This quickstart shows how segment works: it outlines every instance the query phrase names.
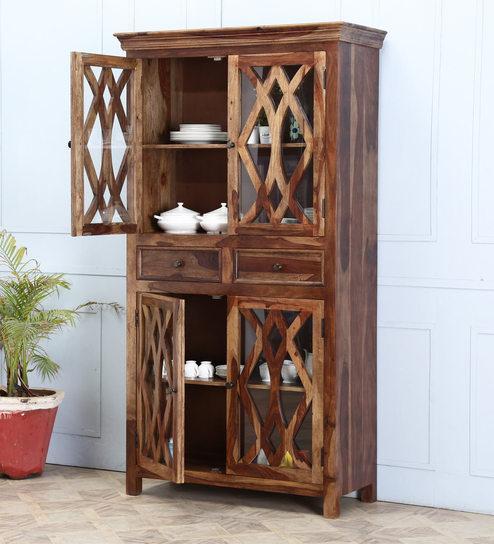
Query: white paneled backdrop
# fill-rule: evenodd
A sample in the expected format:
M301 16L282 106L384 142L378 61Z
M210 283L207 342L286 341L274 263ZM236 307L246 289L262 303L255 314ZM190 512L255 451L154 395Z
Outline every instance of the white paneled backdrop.
M0 226L14 233L47 270L66 272L74 288L61 302L72 305L88 299L125 301L125 249L123 236L75 239L69 237L69 51L74 50L122 54L112 32L342 20L374 26L388 31L381 58L379 188L379 299L378 378L379 384L378 497L386 500L494 513L494 142L494 1L482 0L286 0L282 3L263 0L15 0L0 0L1 145ZM77 328L54 339L51 348L64 367L57 384L67 390L49 456L51 462L119 469L124 468L124 318L101 312L85 315Z

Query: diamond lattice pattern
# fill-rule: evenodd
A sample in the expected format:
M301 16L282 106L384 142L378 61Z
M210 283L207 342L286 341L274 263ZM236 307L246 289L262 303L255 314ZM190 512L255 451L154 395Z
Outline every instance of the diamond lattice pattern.
M140 409L141 430L140 441L140 451L142 455L170 468L173 466L173 455L170 446L173 430L174 395L170 394L171 386L174 382L174 369L172 360L173 352L173 312L162 307L142 305L143 332L142 345L143 355L140 368L138 400Z
M116 70L108 67L102 67L97 78L91 66L84 65L84 76L90 90L91 101L86 114L84 125L84 170L88 188L92 197L84 212L84 224L99 222L106 224L114 222L131 223L132 219L123 199L122 194L129 172L131 147L131 122L122 99L128 89L128 85L131 80L133 70L129 69ZM100 142L97 149L91 149L91 139ZM96 130L102 133L95 135Z
M313 396L312 380L307 371L297 339L299 332L312 315L309 311L290 312L291 318L287 319L282 310L264 310L265 320L260 319L259 313L250 308L241 308L240 312L253 333L254 339L253 345L245 361L245 366L239 377L238 386L239 402L253 432L247 433L254 437L243 449L243 455L237 462L242 463L259 463L261 456L264 464L268 464L272 467L283 467L288 455L293 462L293 468L310 469L311 463L306 451L302 451L297 444L297 435L305 419L309 414ZM280 388L282 384L281 372L283 361L288 358L293 361L303 390L297 399L298 403L289 411L284 408ZM261 359L267 363L270 376L269 400L266 411L257 404L249 385Z
M256 92L256 98L238 138L238 153L256 193L256 199L240 220L240 224L253 223L264 212L269 223L279 225L286 216L294 217L302 224L311 224L296 196L297 189L312 158L314 145L313 130L309 119L297 95L297 91L308 74L313 70L313 66L306 64L300 66L293 77L289 77L284 67L280 65L272 66L264 80L253 67L240 64L240 70L249 79ZM249 152L247 142L263 109L270 128L271 136L271 153L268 170L265 179L259 172ZM288 176L284 167L282 144L286 116L291 113L298 125L304 128L303 136L305 147L296 166ZM273 99L273 88L276 88L276 100ZM272 194L279 194L279 198L273 199Z

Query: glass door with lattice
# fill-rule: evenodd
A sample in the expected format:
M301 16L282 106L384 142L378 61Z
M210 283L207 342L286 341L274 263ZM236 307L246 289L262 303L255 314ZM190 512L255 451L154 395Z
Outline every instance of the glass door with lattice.
M290 234L316 236L324 234L324 177L325 57L324 51L303 53L259 55L234 55L229 57L229 167L231 226L231 233L260 234Z
M184 301L173 297L151 294L141 294L138 298L139 320L137 379L137 464L147 471L159 477L180 483L184 481L184 332Z
M72 235L135 233L139 230L140 196L140 185L141 149L140 119L141 101L140 93L141 61L136 59L80 53L72 53L71 80L71 166L72 188Z
M229 305L228 322L228 378L232 385L227 397L227 472L234 474L320 484L322 480L322 416L323 352L323 302L314 300L262 299L235 297Z

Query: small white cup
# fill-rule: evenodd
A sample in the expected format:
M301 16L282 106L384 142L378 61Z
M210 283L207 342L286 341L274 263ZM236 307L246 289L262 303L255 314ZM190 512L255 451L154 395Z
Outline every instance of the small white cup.
M259 371L261 379L261 381L266 383L270 383L270 377L268 365L266 362L259 365Z
M296 382L298 375L297 370L295 364L290 360L288 359L283 361L283 365L281 371L281 375L284 383L292 383Z
M198 377L202 379L209 379L213 377L214 375L214 367L211 361L201 361L200 365L198 369Z
M268 126L259 126L259 133L260 143L263 144L271 144L271 140L270 127Z
M186 378L196 378L198 375L198 368L199 368L195 360L186 360L185 365L184 374Z

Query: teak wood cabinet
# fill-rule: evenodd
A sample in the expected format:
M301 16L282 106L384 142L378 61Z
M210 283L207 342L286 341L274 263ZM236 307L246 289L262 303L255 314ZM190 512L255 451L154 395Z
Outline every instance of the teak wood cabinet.
M127 493L140 494L143 477L322 497L324 516L338 517L340 497L356 489L362 501L376 500L376 235L378 80L379 51L386 32L346 23L328 23L311 25L117 34L127 57L72 53L72 235L127 234ZM153 214L175 207L178 201L201 213L217 208L222 201L228 202L228 234L169 235L158 230ZM216 123L228 132L228 143L170 144L169 130L178 130L179 123ZM208 360L228 366L226 379L184 379L184 360ZM250 136L258 124L270 127L271 143L259 143ZM286 381L290 359L296 371L296 381ZM261 365L269 374L269 382L261 380Z

